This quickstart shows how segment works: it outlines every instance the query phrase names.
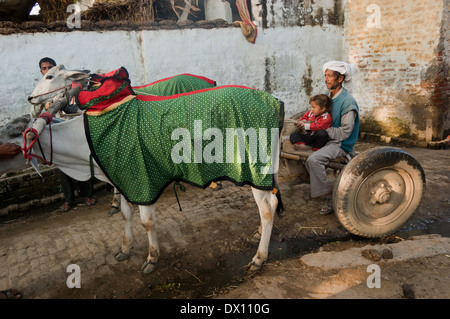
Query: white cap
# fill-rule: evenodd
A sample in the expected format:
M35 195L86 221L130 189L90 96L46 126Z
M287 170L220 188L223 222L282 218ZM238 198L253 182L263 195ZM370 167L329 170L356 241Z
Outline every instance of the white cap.
M351 83L353 76L355 72L355 66L351 64L345 62L339 61L328 61L330 62L326 62L323 66L323 73L325 73L327 69L338 72L343 75L345 76L344 83L344 84L347 89L351 87Z

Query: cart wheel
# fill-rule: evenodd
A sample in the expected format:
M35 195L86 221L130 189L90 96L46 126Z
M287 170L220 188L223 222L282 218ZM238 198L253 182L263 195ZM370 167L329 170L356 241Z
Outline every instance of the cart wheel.
M341 224L351 233L365 237L379 237L393 233L406 222L415 211L420 203L425 186L425 175L421 166L415 158L406 152L392 147L376 147L360 154L350 161L342 171L335 183L333 191L333 204L334 210Z

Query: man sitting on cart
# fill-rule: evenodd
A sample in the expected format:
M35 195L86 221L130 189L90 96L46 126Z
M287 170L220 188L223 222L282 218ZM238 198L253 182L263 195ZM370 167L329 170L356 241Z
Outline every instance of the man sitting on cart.
M327 214L332 212L332 189L326 173L326 166L330 160L346 155L352 151L357 139L359 132L359 108L356 101L350 93L344 86L348 88L351 82L354 71L353 66L347 63L339 61L331 61L324 64L323 69L325 80L325 84L330 91L329 95L332 100L332 115L333 119L332 126L326 130L329 136L329 140L324 147L311 154L305 162L305 166L310 176L311 198L323 198L325 202L321 209L320 214Z

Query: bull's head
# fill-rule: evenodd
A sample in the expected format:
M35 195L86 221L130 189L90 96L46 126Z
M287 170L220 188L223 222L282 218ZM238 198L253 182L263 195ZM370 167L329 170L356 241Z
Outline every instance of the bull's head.
M33 92L28 98L29 102L34 105L42 104L51 100L57 95L70 86L74 82L79 82L85 80L89 78L89 70L82 71L76 70L67 70L63 65L59 65L54 67L47 72L40 81L36 87Z

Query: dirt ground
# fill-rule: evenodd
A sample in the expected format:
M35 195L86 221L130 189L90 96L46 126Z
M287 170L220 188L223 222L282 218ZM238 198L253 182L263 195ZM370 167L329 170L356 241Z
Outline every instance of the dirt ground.
M0 222L0 288L17 287L23 291L24 298L35 299L131 299L161 298L192 299L237 299L366 298L370 299L387 298L401 299L410 296L427 299L450 298L450 194L450 150L433 150L408 147L406 150L420 162L426 174L427 188L419 208L406 224L393 235L377 239L366 239L352 235L345 230L334 215L319 216L320 200L310 198L309 184L292 184L292 177L282 168L280 176L280 186L286 213L281 217L276 217L270 245L269 259L263 270L253 274L245 273L245 267L256 252L257 244L252 237L259 224L259 218L250 187L237 187L227 181L220 190L200 189L186 185L186 192L177 191L182 209L180 212L172 187L168 187L157 204L157 230L161 254L156 272L145 275L139 271L147 253L148 244L146 235L136 212L134 219L135 244L130 258L122 262L116 261L113 256L120 246L124 223L119 213L112 216L107 215L112 195L105 191L98 191L96 195L98 202L94 207L78 207L66 213L59 213L55 206L39 211L27 212L11 221L4 217ZM362 256L362 251L373 248L380 252L386 248L394 254L392 259L371 260ZM80 267L81 288L68 288L67 279L71 274L67 267L73 263ZM371 274L367 267L372 264L379 265L381 288L368 288L367 280ZM376 145L361 142L356 149L363 150ZM405 284L410 286L409 292L404 290ZM439 235L421 237L430 234Z

